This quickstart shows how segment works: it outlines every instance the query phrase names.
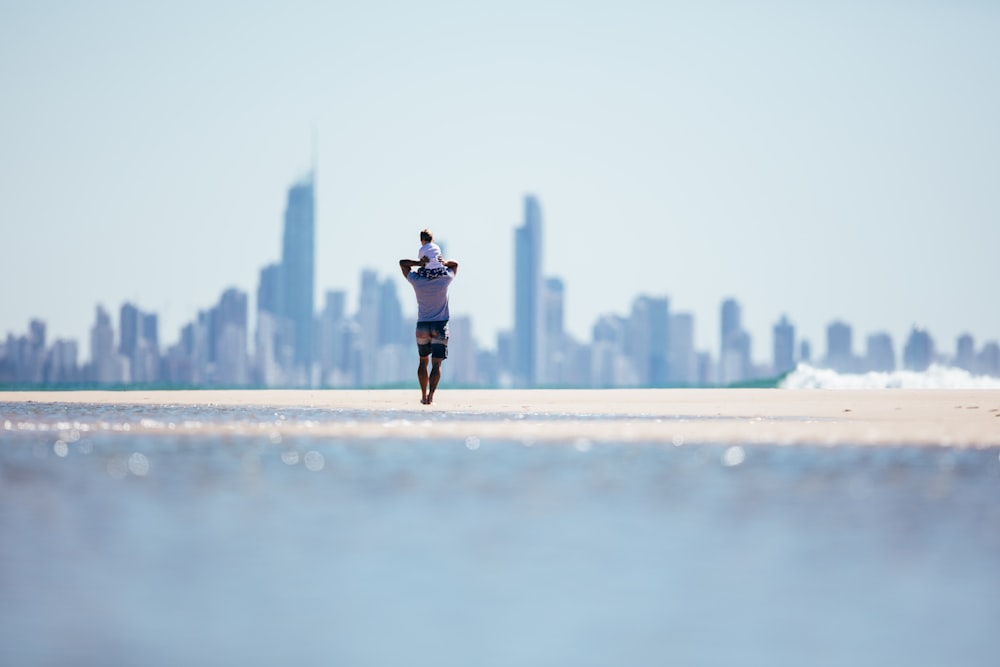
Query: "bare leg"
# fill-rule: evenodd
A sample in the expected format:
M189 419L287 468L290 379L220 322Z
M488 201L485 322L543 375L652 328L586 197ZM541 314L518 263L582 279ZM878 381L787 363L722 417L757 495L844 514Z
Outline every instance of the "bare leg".
M432 359L432 366L429 378L429 391L426 397L426 403L428 404L432 403L434 393L440 380L441 370L440 370L442 359Z
M428 396L428 374L427 367L428 357L422 356L420 359L417 371L418 380L420 385L422 395L421 402L423 404L429 403Z

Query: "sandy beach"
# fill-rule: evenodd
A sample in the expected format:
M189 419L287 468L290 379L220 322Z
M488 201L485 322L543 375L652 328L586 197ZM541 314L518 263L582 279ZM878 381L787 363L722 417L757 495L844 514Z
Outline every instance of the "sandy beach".
M344 412L344 419L299 420L289 425L238 421L224 425L189 422L169 425L146 419L130 426L130 432L224 430L234 433L274 432L299 433L328 437L371 438L395 437L499 439L525 441L719 443L834 444L1000 446L1000 390L798 390L760 389L483 390L441 389L433 406L421 406L417 390L259 390L0 392L0 403L34 403L132 407L141 414L143 406L192 406L228 409L243 407L318 409ZM87 414L67 408L73 419Z

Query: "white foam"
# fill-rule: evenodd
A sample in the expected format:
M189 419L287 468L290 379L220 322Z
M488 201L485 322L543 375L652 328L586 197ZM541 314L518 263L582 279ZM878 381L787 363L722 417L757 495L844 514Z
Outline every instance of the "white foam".
M843 374L832 370L816 368L803 363L778 383L780 388L791 389L876 389L893 388L918 389L1000 389L1000 378L984 376L975 376L962 369L933 364L924 372L907 371L881 372L871 372L863 374Z

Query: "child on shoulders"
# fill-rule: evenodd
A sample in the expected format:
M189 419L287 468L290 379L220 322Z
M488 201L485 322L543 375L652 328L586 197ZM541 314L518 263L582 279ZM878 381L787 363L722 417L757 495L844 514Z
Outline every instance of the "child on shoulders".
M429 229L425 229L420 232L420 238L422 245L418 253L418 259L421 263L421 267L415 272L422 277L431 279L447 275L448 269L444 266L442 254L439 246L433 242L433 234Z

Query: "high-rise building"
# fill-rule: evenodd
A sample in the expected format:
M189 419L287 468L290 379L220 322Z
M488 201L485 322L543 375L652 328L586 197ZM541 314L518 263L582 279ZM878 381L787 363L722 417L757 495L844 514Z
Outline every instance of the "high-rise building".
M906 370L917 371L925 371L934 360L934 346L932 338L926 330L914 326L908 338L903 351L903 366Z
M346 364L342 363L343 359L341 344L343 339L341 331L346 309L346 292L339 290L328 290L325 296L325 305L319 320L319 359L322 372L323 384L336 387L339 380L339 374L346 370Z
M956 349L956 354L954 362L955 366L974 373L977 369L977 363L974 339L969 333L961 335L957 340Z
M376 367L378 348L379 317L380 313L381 286L377 272L370 269L362 270L358 311L356 317L361 336L359 343L360 360L358 382L363 386L370 387L376 384Z
M563 281L556 277L548 277L544 282L543 314L544 330L546 336L561 337L564 331L564 313L565 287Z
M564 330L564 308L565 290L563 281L555 277L547 277L543 283L542 302L541 308L544 348L541 352L543 373L538 378L538 384L553 385L564 385L566 381L568 358Z
M632 364L639 386L664 386L667 381L667 363L669 315L669 303L666 297L639 296L634 300L627 330L626 352Z
M669 381L673 384L690 386L699 384L696 352L694 346L694 316L689 313L677 313L670 316L668 343L668 359Z
M160 380L160 358L158 346L158 317L152 313L145 313L133 304L126 302L120 308L120 332L118 352L127 361L128 375L127 381L136 384L148 384Z
M452 318L449 325L450 335L449 349L448 353L450 367L449 375L455 385L464 386L474 386L478 381L476 363L476 351L473 338L472 321L468 316L458 316Z
M483 387L498 387L500 381L498 365L498 356L496 352L491 350L476 349L476 363L477 385Z
M403 329L402 308L396 288L397 281L389 277L379 284L378 317L377 331L367 333L374 336L378 341L379 345L401 344L403 341L402 337Z
M247 352L247 293L231 287L223 293L217 306L213 309L211 318L214 324L212 347L215 349L215 381L219 384L227 386L245 386L249 380Z
M539 366L543 361L541 352L542 348L541 296L542 288L542 215L539 202L536 197L529 195L524 198L524 224L515 230L514 302L514 347L516 354L514 358L513 381L516 386L531 386L536 384L540 375Z
M16 363L15 359L13 358L14 348L16 344L13 334L8 332L6 343L0 343L0 384L13 384L18 382Z
M60 340L55 341L51 347L47 372L45 381L49 384L64 384L78 382L79 378L77 363L77 342L73 340Z
M1000 345L995 341L990 341L984 344L978 356L978 362L977 367L979 373L996 377L1000 377Z
M751 339L748 333L743 330L741 320L741 307L735 299L731 298L724 300L721 309L721 320L720 336L721 340L718 382L722 384L731 384L747 380L751 374Z
M266 387L293 386L294 372L294 350L293 346L294 338L291 323L288 319L266 310L259 310L257 314L254 360L254 376L256 382Z
M257 310L255 345L255 367L256 381L265 386L287 386L295 364L294 360L295 340L293 323L285 314L282 264L273 263L261 268L256 300Z
M789 372L795 368L794 350L795 346L795 328L788 320L786 316L782 315L781 319L773 326L773 373L778 376Z
M799 360L803 363L811 363L812 359L811 351L812 352L811 344L807 339L802 339L799 345Z
M840 372L848 373L856 370L853 356L852 335L851 326L843 322L835 321L827 326L827 350L825 365L831 369Z
M154 313L143 313L140 322L140 333L141 337L151 344L158 347L159 343L158 328L158 316Z
M314 280L315 242L315 224L314 213L315 205L313 173L289 189L284 221L281 272L282 293L281 314L290 320L294 329L294 363L304 375L305 382L309 381L312 363L315 296Z
M628 320L616 315L606 315L599 318L592 327L590 386L599 387L614 387L635 386L638 382L634 368L625 354L628 324Z
M727 346L738 334L741 329L741 308L739 304L735 299L730 298L723 301L721 308L720 329L720 357L724 354Z
M498 385L505 388L513 386L513 375L515 368L515 356L514 346L515 338L513 332L509 330L505 330L497 333L496 339L497 355L496 363L497 367L496 373Z
M40 384L44 379L44 370L46 351L46 325L42 320L34 319L29 322L29 332L27 337L22 339L21 349L18 355L20 368L20 381L32 384Z
M273 263L261 268L257 296L257 309L280 315L284 312L283 297L284 292L281 277L281 264Z
M402 309L396 289L396 280L387 278L377 283L376 322L376 330L365 330L364 334L368 340L373 342L376 356L375 369L375 384L381 386L398 384L407 380L412 374L412 358L406 353L411 353L411 347L403 345L403 329Z
M741 328L735 334L731 335L720 362L720 371L719 382L726 385L742 382L752 377L751 360L751 354L752 340L750 334Z
M714 363L710 353L706 351L696 352L696 361L697 385L707 386L718 384L717 371L718 366Z
M887 372L891 372L895 370L896 364L892 340L889 334L885 332L872 334L867 337L866 347L865 366L865 371Z
M139 309L134 305L130 303L125 303L121 306L120 313L120 322L119 353L127 358L131 359L136 349L140 335L140 320L141 314Z
M668 297L654 297L649 300L649 319L650 343L648 373L648 385L653 386L665 386L669 379L669 369L668 360L670 331L669 302Z
M117 384L127 381L127 367L123 359L116 351L114 344L114 331L111 323L111 319L107 312L102 306L97 305L95 323L91 330L91 358L87 379L98 384Z

